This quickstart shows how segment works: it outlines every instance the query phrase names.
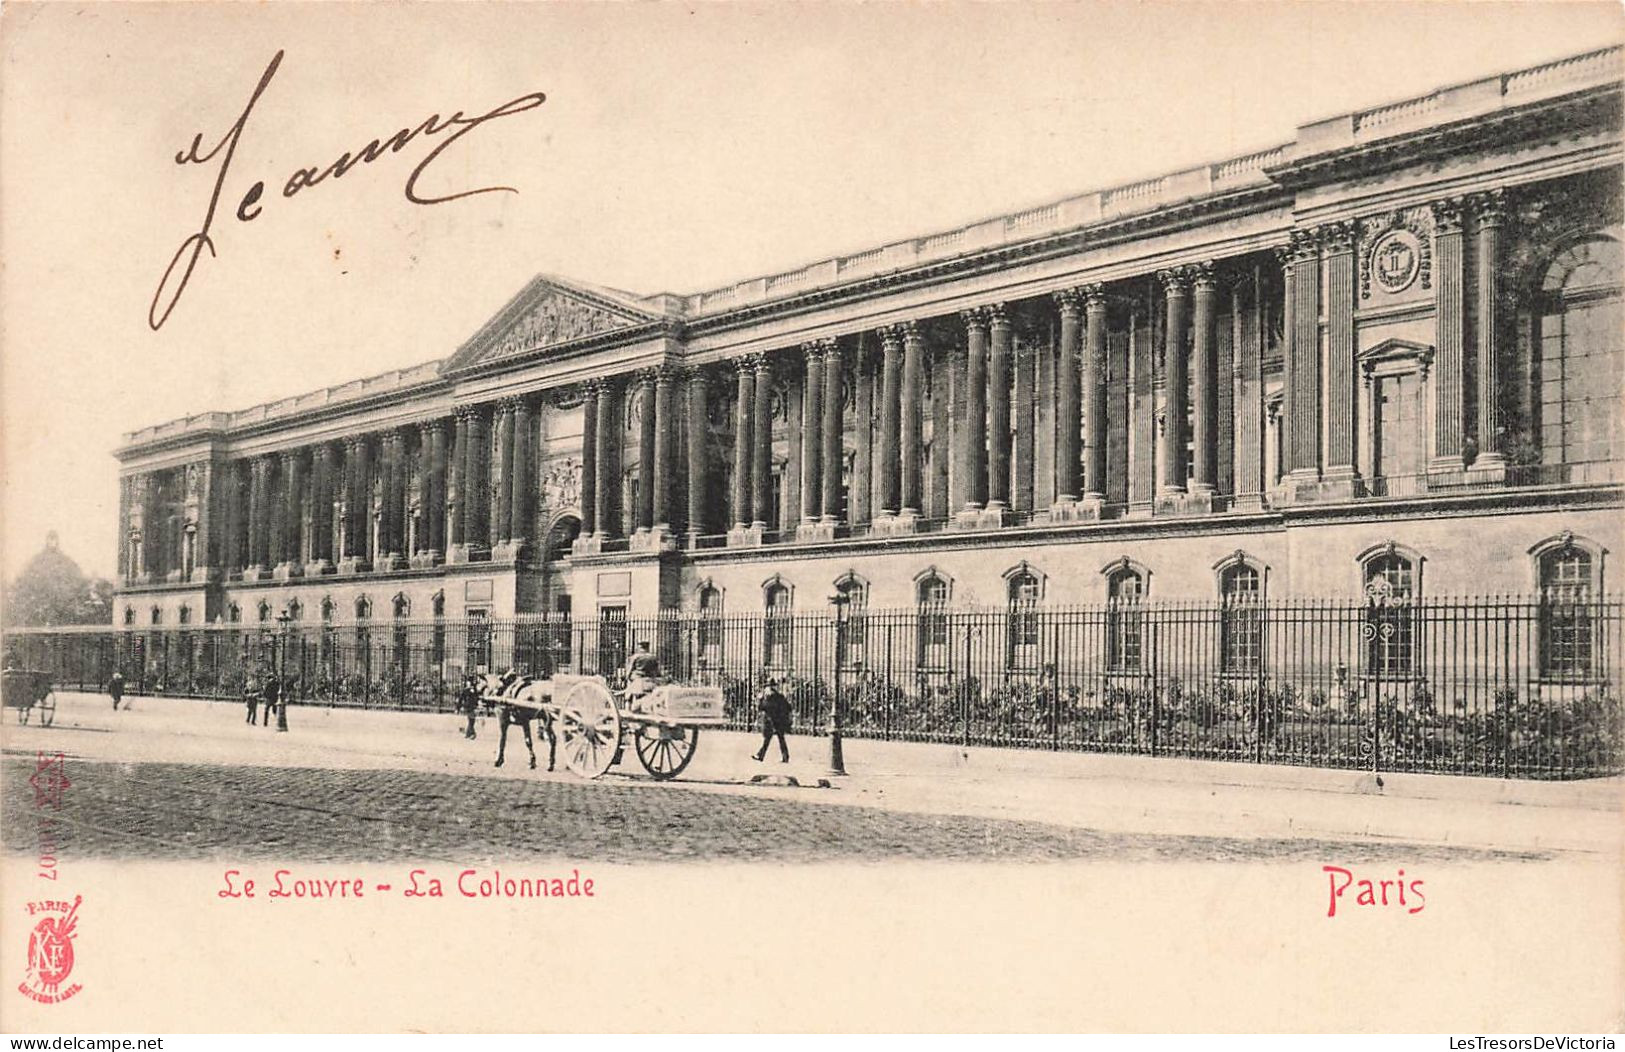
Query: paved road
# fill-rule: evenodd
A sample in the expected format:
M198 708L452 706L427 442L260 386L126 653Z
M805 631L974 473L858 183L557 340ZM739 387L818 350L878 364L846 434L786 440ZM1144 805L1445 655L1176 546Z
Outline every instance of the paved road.
M250 767L182 763L79 761L66 765L70 784L60 811L60 856L181 859L219 856L311 861L506 860L526 857L588 859L603 862L704 859L740 861L939 860L1046 860L1073 859L1218 861L1432 859L1540 857L1388 844L1111 833L1043 823L913 813L819 802L811 789L803 799L694 792L675 785L501 779L410 770ZM4 761L3 839L8 851L30 852L36 839L33 756L8 755Z

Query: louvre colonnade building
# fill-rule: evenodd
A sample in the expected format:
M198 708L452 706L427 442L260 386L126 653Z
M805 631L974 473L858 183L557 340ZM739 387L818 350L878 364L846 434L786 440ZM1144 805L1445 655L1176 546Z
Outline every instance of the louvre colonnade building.
M130 432L121 448L118 621L140 627L293 618L492 617L560 611L595 619L699 608L739 613L823 608L838 589L871 607L1216 597L1239 588L1284 595L1355 596L1374 584L1418 594L1525 593L1557 584L1599 591L1621 541L1621 51L1615 47L1304 125L1280 146L698 293L638 295L537 276L460 348L425 364L237 411L211 412Z

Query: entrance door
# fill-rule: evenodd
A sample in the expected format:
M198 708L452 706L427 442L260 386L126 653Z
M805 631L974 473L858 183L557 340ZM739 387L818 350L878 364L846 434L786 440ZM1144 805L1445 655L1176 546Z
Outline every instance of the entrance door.
M1417 435L1418 421L1416 401L1417 381L1415 373L1382 377L1377 380L1374 401L1373 476L1380 478L1393 478L1417 473Z

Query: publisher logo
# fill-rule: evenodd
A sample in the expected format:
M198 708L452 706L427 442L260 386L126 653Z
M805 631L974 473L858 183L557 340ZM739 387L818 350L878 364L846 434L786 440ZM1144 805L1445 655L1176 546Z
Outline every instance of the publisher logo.
M29 934L26 977L18 988L20 993L42 1004L57 1003L69 999L82 989L81 983L68 984L75 963L74 942L76 936L77 912L83 898L77 895L72 903L48 900L30 903L28 907L29 916L38 918Z

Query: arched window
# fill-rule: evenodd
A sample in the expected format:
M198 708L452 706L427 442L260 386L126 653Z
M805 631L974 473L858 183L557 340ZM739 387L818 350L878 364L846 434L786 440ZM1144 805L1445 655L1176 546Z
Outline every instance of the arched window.
M356 599L354 605L354 615L357 620L365 620L370 618L372 614L372 605L370 599L364 596Z
M403 619L408 617L410 612L410 600L403 594L399 594L392 600L392 605L393 617L397 619Z
M369 621L372 614L372 605L369 598L362 596L354 600L353 609L356 622L355 633L356 660L358 664L358 671L366 681L362 686L363 692L371 692L371 674L373 662L371 650L371 635Z
M550 529L544 549L546 562L555 562L571 556L574 542L579 536L581 528L581 520L573 515L562 516Z
M1117 672L1137 672L1142 669L1145 649L1143 611L1139 608L1146 592L1146 576L1125 559L1107 574L1107 649L1108 667Z
M1416 643L1416 602L1420 597L1417 560L1390 544L1365 554L1362 571L1368 616L1363 631L1366 642L1366 674L1384 677L1411 677L1415 671Z
M1259 670L1261 663L1262 640L1261 605L1263 594L1262 576L1257 568L1237 558L1220 571L1219 588L1221 605L1220 646L1222 669L1225 673L1253 673Z
M843 668L861 668L865 662L866 656L868 585L853 573L849 573L835 582L835 597L837 601L837 659Z
M1036 668L1038 663L1040 624L1037 605L1041 597L1041 580L1035 572L1023 564L1005 578L1008 605L1006 623L1006 654L1008 667L1018 669Z
M721 591L708 583L700 589L698 596L698 610L697 641L699 652L699 660L703 666L721 665L723 653L723 596Z
M1622 368L1621 334L1625 329L1625 315L1621 309L1621 245L1611 237L1593 236L1570 246L1555 257L1545 273L1538 306L1539 390L1542 456L1548 465L1614 460L1621 452L1617 422L1618 398L1625 372Z
M150 611L150 624L155 625L161 624L162 620L162 610L157 606L153 606Z
M787 667L790 663L792 654L793 621L790 613L792 597L790 587L774 579L764 589L764 605L766 614L764 628L764 661L767 666L777 668Z
M133 607L127 606L124 612L124 619L123 623L127 626L131 626L135 625L136 615Z
M1593 604L1597 595L1599 556L1576 542L1571 535L1565 535L1536 556L1540 595L1539 650L1541 673L1545 679L1590 679L1595 677L1596 619Z
M191 611L189 606L184 604L178 608L177 615L177 622L181 625L189 625L191 618Z
M930 669L944 668L948 665L949 647L949 627L947 606L951 593L949 581L934 571L929 571L916 580L917 662L921 668Z

